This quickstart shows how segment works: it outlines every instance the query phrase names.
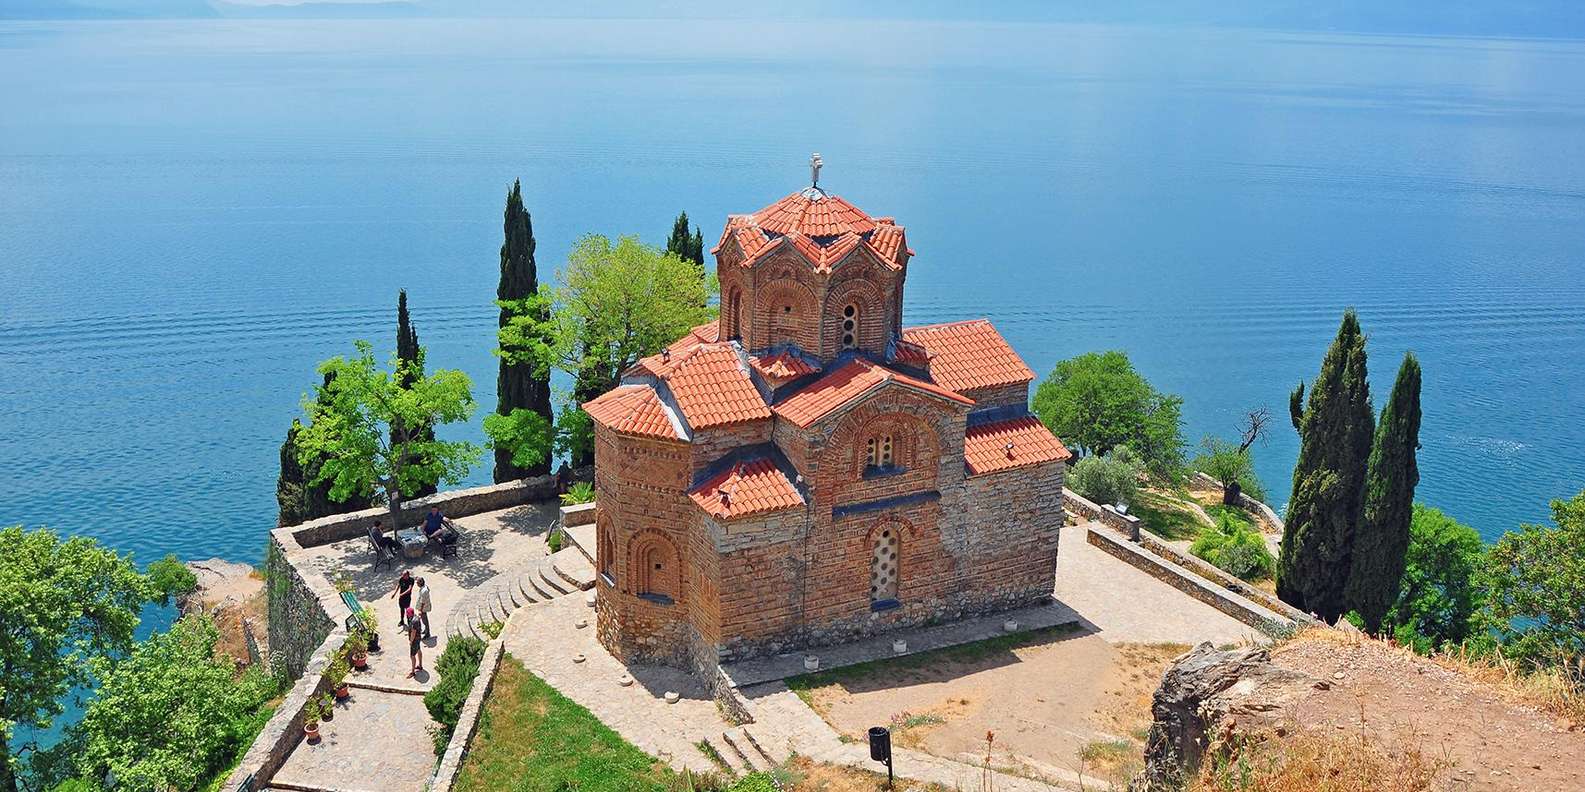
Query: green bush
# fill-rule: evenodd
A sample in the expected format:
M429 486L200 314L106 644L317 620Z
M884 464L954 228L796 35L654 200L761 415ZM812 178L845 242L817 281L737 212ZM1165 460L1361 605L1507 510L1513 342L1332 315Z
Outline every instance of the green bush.
M162 604L168 604L172 598L179 598L193 592L197 587L197 577L174 554L170 554L149 564L146 574Z
M576 505L594 502L596 498L596 491L592 482L580 481L570 485L568 491L560 496L561 505Z
M1143 470L1128 447L1120 447L1103 456L1090 455L1079 460L1069 472L1068 485L1076 492L1099 505L1120 503L1131 504L1135 501L1138 491L1138 482Z
M730 792L777 792L777 788L769 774L761 772L757 772L744 776L730 787Z
M1262 536L1250 526L1233 518L1229 514L1223 513L1218 515L1216 528L1202 532L1191 547L1191 553L1224 571L1244 580L1259 580L1268 578L1273 574L1275 563Z
M1490 615L1498 626L1507 653L1536 667L1578 668L1585 676L1585 567L1581 554L1585 544L1585 490L1569 500L1554 500L1550 503L1554 526L1526 524L1503 535L1487 552L1484 578L1488 587Z
M1475 530L1435 508L1417 503L1413 507L1410 538L1397 600L1385 623L1398 642L1426 655L1449 644L1459 644L1480 634L1481 612L1486 600L1478 578L1485 560L1486 546Z
M478 672L486 646L483 641L472 637L455 636L451 639L435 665L438 678L436 683L424 696L424 703L430 715L441 727L435 731L434 746L437 755L443 754L459 718L460 712Z

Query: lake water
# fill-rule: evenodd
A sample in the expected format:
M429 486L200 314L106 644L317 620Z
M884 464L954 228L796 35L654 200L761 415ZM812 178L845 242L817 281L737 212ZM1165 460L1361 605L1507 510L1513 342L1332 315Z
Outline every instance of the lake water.
M1378 406L1406 348L1425 365L1420 496L1494 537L1585 484L1585 43L1043 25L900 22L354 20L0 23L0 508L0 524L45 525L97 537L146 561L163 553L257 561L273 519L278 446L319 361L366 337L391 348L396 290L405 286L431 365L467 370L483 407L494 406L493 300L504 191L521 176L547 276L583 232L634 233L660 244L680 209L701 221L712 244L728 213L751 211L805 185L809 152L823 153L822 186L907 226L914 250L905 308L910 325L988 315L1040 374L1058 359L1094 349L1124 348L1155 385L1184 396L1188 438L1233 431L1243 409L1268 404L1280 418L1257 463L1277 507L1285 503L1297 440L1286 422L1286 393L1314 373L1345 305L1357 306L1369 337Z

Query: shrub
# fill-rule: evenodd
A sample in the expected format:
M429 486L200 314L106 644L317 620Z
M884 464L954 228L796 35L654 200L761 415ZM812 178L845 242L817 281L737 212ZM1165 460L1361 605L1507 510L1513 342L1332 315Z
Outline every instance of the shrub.
M592 482L580 481L570 485L568 491L560 496L560 500L563 505L575 505L593 502L596 498L596 491Z
M197 579L195 574L172 553L162 558L150 563L146 573L161 603L166 604L173 598L179 598L188 595L197 588Z
M1581 668L1585 677L1585 564L1581 563L1581 548L1585 548L1585 490L1570 500L1554 500L1550 505L1555 526L1522 525L1519 530L1506 533L1488 552L1486 570L1491 615L1499 625L1507 654L1538 667Z
M1486 547L1475 529L1458 522L1438 509L1417 503L1413 508L1410 539L1397 601L1387 619L1387 624L1398 642L1425 654L1449 644L1460 644L1477 633L1485 596L1478 579L1485 557Z
M1137 496L1138 481L1143 471L1128 447L1120 447L1103 456L1091 455L1079 460L1069 473L1068 482L1070 487L1084 497L1098 504L1132 504Z
M1214 529L1203 532L1191 547L1191 553L1224 571L1244 580L1257 580L1269 578L1273 574L1275 563L1262 536L1248 525L1224 513L1218 515L1217 525Z
M1208 436L1202 442L1203 452L1191 460L1191 467L1223 483L1225 498L1227 491L1226 486L1228 482L1236 483L1240 492L1254 499L1264 501L1267 495L1254 472L1250 450L1213 436Z
M1126 444L1137 454L1142 466L1156 479L1177 481L1183 466L1183 442L1181 436L1181 397L1159 392L1133 367L1126 354L1118 351L1085 354L1059 362L1035 391L1031 407L1047 427L1067 444L1087 454L1104 454Z
M424 696L424 703L430 715L440 726L434 734L436 755L444 753L480 666L486 644L477 638L457 636L451 639L435 665L438 678L436 683Z

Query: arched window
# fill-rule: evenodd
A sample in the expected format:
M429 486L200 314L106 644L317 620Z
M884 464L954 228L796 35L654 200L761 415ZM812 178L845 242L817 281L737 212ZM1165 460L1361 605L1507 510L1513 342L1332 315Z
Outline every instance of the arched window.
M641 543L633 559L637 567L634 576L638 596L670 604L677 595L679 574L676 557L669 543L657 537L647 537Z
M721 335L726 339L742 338L741 288L734 287L730 293L723 322L727 332Z
M895 466L894 445L892 434L885 434L870 437L866 442L866 472L871 472L889 470Z
M841 349L853 349L858 347L860 309L856 303L851 303L843 307L841 329Z
M615 554L614 541L610 524L608 520L602 520L598 526L597 556L596 560L598 570L607 580L607 584L614 584L615 580L614 569L614 558Z
M870 602L874 604L895 601L898 597L900 529L895 525L889 525L876 534L873 544L870 589Z

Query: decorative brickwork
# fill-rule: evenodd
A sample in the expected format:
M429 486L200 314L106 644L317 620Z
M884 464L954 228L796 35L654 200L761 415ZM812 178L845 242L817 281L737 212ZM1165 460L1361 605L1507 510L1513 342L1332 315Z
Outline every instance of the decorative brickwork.
M718 663L851 640L892 630L1026 606L1050 597L1063 512L1062 486L1068 452L1026 409L1030 371L986 320L914 329L901 327L902 290L910 257L903 228L889 218L873 219L848 203L810 187L754 214L732 217L715 252L723 297L720 322L702 327L632 369L621 386L587 406L596 426L598 637L622 661L672 663L714 681Z

